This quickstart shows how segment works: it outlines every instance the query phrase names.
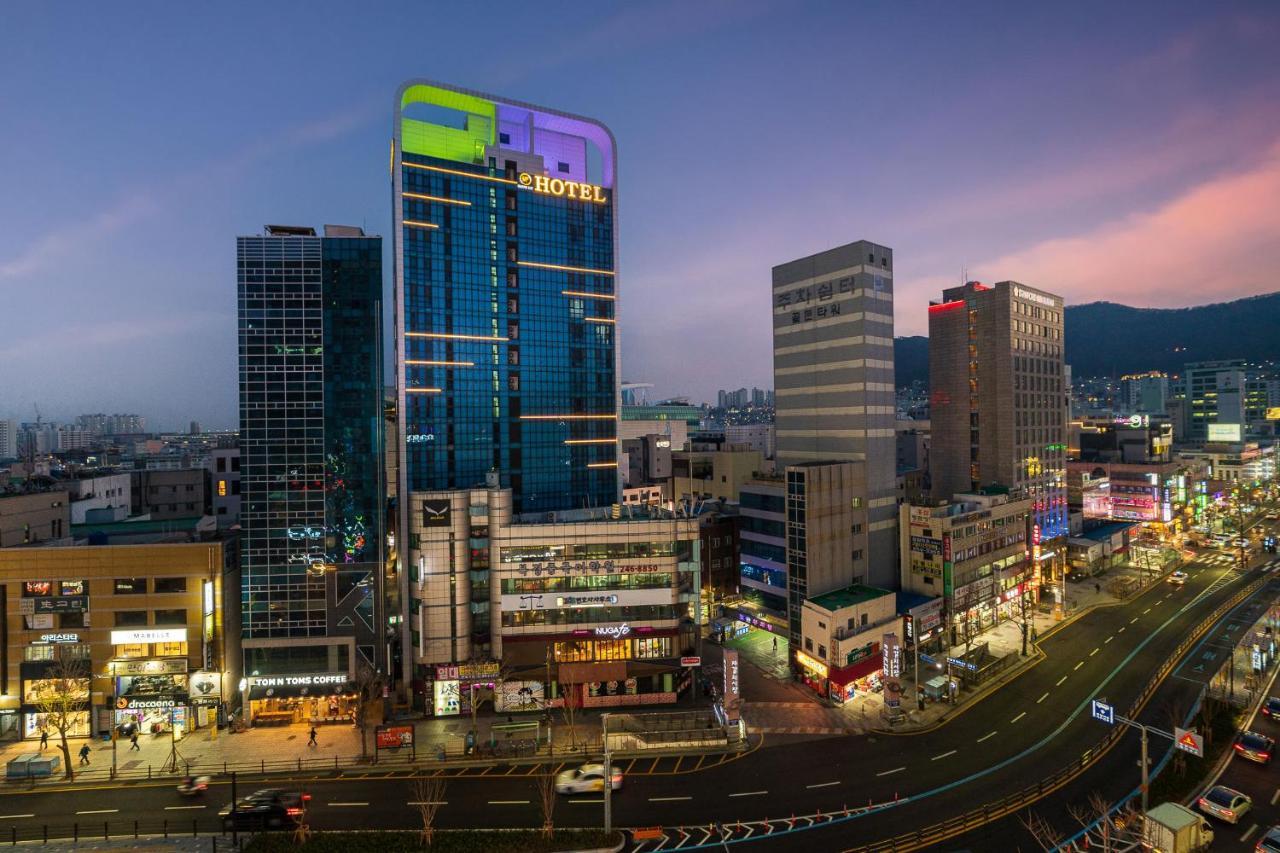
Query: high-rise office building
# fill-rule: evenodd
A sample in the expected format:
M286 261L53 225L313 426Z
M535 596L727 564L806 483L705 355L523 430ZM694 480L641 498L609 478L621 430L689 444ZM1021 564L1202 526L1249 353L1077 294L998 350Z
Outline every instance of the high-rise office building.
M18 443L19 434L17 420L0 418L0 459L12 459L18 456Z
M411 81L400 88L396 103L392 165L399 431L402 437L401 494L484 486L491 471L511 493L515 513L611 505L618 500L618 400L616 148L609 130L599 122L550 109L423 81Z
M1157 371L1121 376L1122 402L1125 414L1165 414L1169 388L1169 380L1166 374Z
M360 663L381 669L385 661L382 603L386 491L383 467L382 286L381 240L353 227L326 226L323 237L308 227L268 226L263 235L237 238L240 402L242 569L242 643L249 700L259 698L255 678L284 674L335 679L356 674ZM290 686L275 686L275 696L286 696Z
M929 306L931 447L929 460L932 496L941 500L993 486L1008 489L1013 496L1033 499L1033 516L1042 540L1068 534L1065 470L1067 418L1063 352L1063 303L1061 297L1007 280L991 286L973 282L944 291L943 300Z
M893 338L893 250L867 241L859 241L774 267L772 274L776 424L776 458L779 468L810 462L851 462L861 470L853 476L850 528L856 530L850 551L858 555L845 577L831 579L835 589L857 582L880 586L896 586L898 573L896 551L895 406ZM831 590L810 586L810 596Z

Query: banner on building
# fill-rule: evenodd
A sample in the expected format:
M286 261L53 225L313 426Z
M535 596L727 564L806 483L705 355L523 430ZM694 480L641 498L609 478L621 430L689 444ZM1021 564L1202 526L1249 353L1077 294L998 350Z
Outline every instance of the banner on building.
M741 700L740 693L740 664L738 650L725 649L723 653L724 682L723 689L723 705L726 725L737 725L740 719Z

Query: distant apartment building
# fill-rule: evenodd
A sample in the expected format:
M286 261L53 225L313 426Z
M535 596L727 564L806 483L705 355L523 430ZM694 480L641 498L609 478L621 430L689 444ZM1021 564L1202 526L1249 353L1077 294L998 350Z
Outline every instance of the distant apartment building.
M889 587L896 582L896 487L894 455L893 250L867 241L859 241L773 267L772 277L776 419L776 460L779 471L810 463L837 463L860 470L840 472L841 489L854 488L838 511L846 517L840 524L846 531L856 528L862 544L829 556L835 565L807 566L832 583L808 586L812 595L858 582ZM799 602L794 603L793 635L798 636Z
M223 529L239 524L241 509L241 475L240 452L238 447L231 448L215 448L209 455L207 463L211 507L219 528Z
M76 423L78 427L93 435L125 435L146 433L146 418L136 414L98 414L84 414L77 417Z
M772 424L726 424L725 429L725 437L726 443L732 446L745 446L759 453L766 459L773 459L776 452L776 427Z
M10 419L0 419L0 460L17 458L19 454L19 434L17 421Z
M1139 414L1158 415L1165 414L1169 392L1169 378L1166 374L1156 371L1121 376L1121 394L1123 409L1126 414Z
M131 515L147 515L153 520L186 518L208 514L208 473L203 467L167 470L135 470L131 472Z

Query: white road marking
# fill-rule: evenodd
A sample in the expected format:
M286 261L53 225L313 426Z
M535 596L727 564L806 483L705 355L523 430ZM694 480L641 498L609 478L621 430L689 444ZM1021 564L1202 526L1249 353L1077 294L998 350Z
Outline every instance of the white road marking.
M684 801L692 800L692 796L671 796L669 797L652 797L648 798L650 802L661 802Z
M1041 703L1048 697L1049 693L1047 691L1037 700L1036 704L1040 704Z
M1073 671L1075 671L1082 667L1084 663L1084 661L1080 661L1073 667Z
M876 774L878 777L882 777L903 771L907 768L904 767L901 767L890 770L881 772Z
M807 789L821 788L827 787L834 786L841 784L839 780L834 781L807 785L806 786Z
M1023 711L1013 718L1010 722L1015 724L1019 720L1026 715L1027 712Z
M118 813L120 809L100 809L98 810L84 810L75 812L78 815L103 814Z
M1147 608L1147 609L1143 611L1143 613L1144 615L1150 612L1152 608L1150 607Z
M1129 624L1133 624L1137 622L1135 621L1138 621L1138 617L1134 617L1130 622Z
M578 798L569 800L570 803L579 804L590 804L603 803L603 798Z
M370 804L367 802L331 802L327 804L332 807L366 807Z
M734 793L727 795L730 797L742 797L762 795L768 795L768 790L759 790L761 791L742 792Z
M1127 628L1127 626L1122 626L1119 630L1118 628L1117 634L1120 634L1124 632Z
M1060 687L1064 683L1068 676L1066 674L1056 682L1055 687Z
M1252 825L1241 835L1240 840L1243 842L1247 842L1250 837L1259 829L1259 825L1255 823Z
M1270 801L1272 806L1276 805L1277 801L1280 800L1280 788L1277 789Z
M978 739L977 739L976 743L980 743L996 735L998 731L993 731L989 733Z
M440 806L447 805L448 801L410 801L406 804L411 806L428 805L433 805Z
M194 810L205 809L206 805L189 805L185 806L166 806L164 810Z
M1095 656L1100 651L1100 647L1096 647L1090 654L1089 657Z
M954 755L958 751L954 749L939 755L935 756L930 760L935 761Z
M1105 645L1113 640L1115 635L1110 635L1104 642Z
M529 804L529 800L500 800L496 801L488 801L488 804L493 805L497 805L501 804L505 805L512 804Z
M0 820L7 819L18 819L29 818L34 817L34 814L15 814L11 815L0 815Z

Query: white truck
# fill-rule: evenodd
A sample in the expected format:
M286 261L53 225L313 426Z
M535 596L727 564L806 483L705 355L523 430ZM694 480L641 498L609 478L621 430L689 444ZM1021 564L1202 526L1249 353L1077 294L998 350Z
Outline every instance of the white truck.
M1208 849L1214 839L1213 829L1204 816L1182 805L1170 802L1159 805L1147 812L1143 821L1142 845L1144 849L1160 853L1195 853Z

